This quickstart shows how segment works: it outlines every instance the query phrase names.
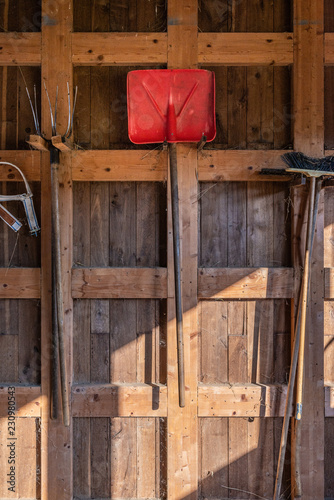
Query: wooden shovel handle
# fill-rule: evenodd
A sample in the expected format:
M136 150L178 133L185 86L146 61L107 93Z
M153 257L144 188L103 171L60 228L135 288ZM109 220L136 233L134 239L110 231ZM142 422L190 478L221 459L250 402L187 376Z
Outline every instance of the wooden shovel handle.
M179 398L179 407L185 407L185 386L184 363L184 352L183 329L182 304L181 277L180 239L179 218L178 180L177 175L177 159L176 144L169 144L170 160L171 191L172 211L173 233L174 270L175 284L175 305L176 315L177 337L178 378Z

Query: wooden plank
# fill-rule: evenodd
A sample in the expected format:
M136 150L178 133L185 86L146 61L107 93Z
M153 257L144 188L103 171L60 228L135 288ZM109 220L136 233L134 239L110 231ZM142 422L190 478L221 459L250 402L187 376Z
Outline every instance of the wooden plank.
M137 330L137 309L135 300L111 300L110 304L110 379L112 382L131 383L137 381L137 350L136 346Z
M262 419L255 419L248 424L248 485L249 491L254 492L264 498L270 498L274 487L273 463L274 459L273 453L274 435L273 418Z
M43 346L42 351L42 391L46 401L42 413L42 461L41 496L46 499L56 497L60 500L73 496L73 458L72 427L65 427L62 421L62 415L60 410L57 420L49 421L50 395L50 376L49 357L46 352L50 345L50 333L52 329L48 320L44 318L42 325ZM68 120L67 81L72 95L73 83L71 56L71 36L73 12L72 0L66 0L58 4L56 9L48 0L42 0L42 71L41 78L45 83L51 100L54 104L57 88L59 86L59 95L57 111L57 131L62 135L66 129ZM64 318L65 343L67 380L69 395L73 371L71 358L73 335L73 306L70 283L73 258L72 253L73 201L72 196L71 155L61 155L59 169L59 199L61 230L61 253L62 275ZM42 201L45 212L42 254L51 256L50 242L52 237L50 212L45 203L50 203L50 186L49 181L45 176L42 187ZM43 289L43 302L47 313L52 318L50 297L51 283L51 258L43 259L43 272L46 276ZM43 136L51 138L51 124L49 112L42 115L41 130ZM48 109L47 96L42 92L42 109ZM49 155L45 153L48 163L48 173L50 170Z
M168 396L167 443L167 499L180 500L186 497L190 500L197 499L198 477L198 436L197 409L198 351L197 338L198 324L197 301L198 233L198 206L196 201L198 196L197 175L197 149L193 146L177 144L178 177L180 208L181 257L182 279L182 295L184 316L183 321L185 380L185 408L179 407L176 353L176 337L175 304L171 298L167 302L167 374ZM168 4L168 69L197 68L198 19L198 0L170 0ZM169 191L167 208L168 212L167 229L169 238L168 247L168 296L174 296L172 239L171 214L171 196Z
M325 387L325 416L328 417L334 417L334 389L333 382L332 384Z
M300 468L299 472L303 493L312 498L319 499L324 497L324 404L323 381L324 367L323 344L324 325L323 318L324 305L323 300L323 275L324 253L323 249L324 215L323 199L321 195L315 236L313 246L311 280L309 294L308 315L306 333L304 398L303 403L303 416L300 427L301 435L301 445L297 451L300 457ZM294 0L294 55L293 78L294 148L311 156L324 156L324 39L323 33L324 1ZM303 241L303 235L295 232L295 235ZM294 266L300 265L300 261L294 260Z
M167 59L167 35L163 33L80 33L72 33L72 61L74 65L102 66L105 65L144 65L166 63Z
M18 364L18 381L23 384L40 384L40 314L40 308L39 301L23 300L19 300L18 321L18 339L19 343Z
M110 456L111 452L110 441L110 418L101 418L99 414L99 418L90 418L91 460L91 498L106 498L110 497L110 471L111 463Z
M326 66L333 65L334 63L334 33L325 33L324 38L324 62Z
M167 390L166 386L153 384L152 385L136 383L114 383L110 384L95 384L89 385L75 384L72 388L72 409L74 417L162 417L167 415Z
M227 319L227 304L221 301L200 301L200 357L199 380L205 384L212 383L225 383L228 379L228 351L227 328L228 324Z
M75 497L90 497L91 475L90 444L89 418L75 418L73 421L73 490Z
M0 268L0 298L12 298L29 299L40 298L40 269L36 268Z
M332 465L334 457L333 449L334 450L333 444L334 426L334 419L325 419L325 434L327 438L325 441L325 448L324 452L325 460L325 476L326 480L325 485L325 498L333 498L334 494L334 480L332 472Z
M334 268L326 268L324 269L325 289L325 294L324 298L327 299L334 299Z
M260 268L200 268L198 275L198 294L199 298L230 298L228 299L239 298L247 299L254 298L292 298L294 291L294 272L292 268Z
M136 498L137 474L137 456L136 452L137 446L136 420L127 418L113 418L111 421L111 461L113 465L111 469L111 498Z
M42 401L41 390L39 386L14 386L15 390L16 417L40 417L41 413L41 403ZM5 419L8 415L8 387L11 387L3 384L0 387L0 417Z
M213 182L226 181L260 181L278 181L289 180L288 176L275 175L273 176L259 175L260 170L263 168L285 169L281 156L284 152L279 150L275 151L232 151L206 150L199 153L199 158L198 173L199 181L209 181Z
M165 268L84 268L72 270L72 298L133 298L166 298L167 294L167 272Z
M272 106L274 91L274 78L273 67L252 67L247 69L247 86L248 90L247 99L247 147L252 149L263 148L273 149L273 142L274 138L273 131L273 113Z
M133 150L124 151L120 150L114 150L110 151L78 151L73 154L72 169L73 180L80 181L165 181L167 177L167 156L165 152L161 151Z
M17 33L19 32L12 33L6 32L8 33L0 33L0 65L7 66L37 66L41 64L41 33Z
M198 62L202 64L238 66L290 65L293 61L293 40L292 33L198 33Z
M200 207L200 228L201 232L200 247L200 266L205 267L225 267L227 264L227 248L228 242L227 237L228 225L227 216L228 186L226 183L206 183L201 185L201 191L199 195Z
M202 498L222 498L226 497L221 487L228 484L228 468L229 460L228 437L228 420L225 418L204 418L199 420L200 448L199 454L200 458L200 468L199 472L200 478L200 483L199 490ZM211 453L214 448L215 453Z
M283 416L284 412L287 386L283 385L247 384L217 384L213 385L199 384L198 389L198 417L264 417Z
M37 482L38 468L40 466L38 458L38 422L34 419L20 419L16 421L16 450L17 455L16 462L16 490L18 497L36 498L38 494L38 486Z
M160 466L161 465L156 463L156 440L155 436L156 428L156 419L150 418L138 418L137 421L137 498L158 498L159 492L156 493L156 475L155 466Z
M236 490L229 490L229 498L239 499L248 498L248 481L249 477L248 470L248 419L234 418L228 418L229 440L229 446L228 483L232 488L236 488ZM243 492L240 490L246 490Z

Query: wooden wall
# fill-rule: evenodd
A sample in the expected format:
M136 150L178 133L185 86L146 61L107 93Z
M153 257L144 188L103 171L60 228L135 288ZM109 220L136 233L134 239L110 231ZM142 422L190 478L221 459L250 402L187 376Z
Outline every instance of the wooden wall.
M7 468L7 387L15 386L17 414L17 492L8 495L4 472L0 472L0 498L85 499L167 499L171 500L272 498L291 354L291 343L305 236L306 185L294 185L289 176L260 176L260 168L283 168L281 153L293 148L319 157L334 150L334 122L331 110L334 94L334 12L331 0L278 0L270 3L257 0L123 0L0 0L0 40L1 160L15 162L30 180L42 233L33 239L25 225L17 236L2 223L0 227L0 471ZM198 67L215 71L217 137L199 153L195 145L178 145L182 249L182 267L186 376L186 408L178 408L173 274L168 156L161 145L135 146L127 139L126 74L136 68ZM333 393L334 311L333 303L334 233L334 187L326 185L321 199L314 250L308 322L305 411L303 418L302 466L303 500L334 499L333 463L334 453ZM60 157L60 201L62 221L62 254L67 360L71 409L71 427L50 419L51 301L51 259L50 168L48 154L30 150L24 138L35 129L24 87L36 85L43 134L50 136L49 108L40 82L45 81L53 101L57 84L60 92L58 115L60 132L67 120L66 81L80 89L74 120L74 151ZM281 498L294 498L294 454L289 443ZM1 193L12 193L23 187L14 171L0 165ZM22 208L14 201L7 205L22 220Z

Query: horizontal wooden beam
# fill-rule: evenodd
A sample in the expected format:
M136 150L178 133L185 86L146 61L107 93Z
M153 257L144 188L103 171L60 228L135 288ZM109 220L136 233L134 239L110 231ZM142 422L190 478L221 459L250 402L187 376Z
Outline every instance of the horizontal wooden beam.
M291 176L285 175L260 175L261 169L278 169L283 171L286 167L281 159L281 155L287 152L283 150L218 150L204 150L198 154L198 177L199 181L219 182L220 181L283 181L291 179Z
M35 299L40 298L40 268L0 268L0 299Z
M167 160L168 156L166 151L141 149L142 150L104 150L72 151L67 153L72 155L72 180L77 181L156 181L165 182L167 178ZM207 150L199 151L198 158L198 179L203 182L238 181L289 181L292 176L284 175L260 175L261 168L284 170L285 167L280 157L286 150ZM40 156L38 151L14 151L0 151L0 160L12 162L22 169L28 180L40 180ZM19 180L19 176L10 168L0 165L0 180Z
M167 152L163 151L149 150L103 150L95 151L77 151L73 153L72 160L72 179L75 181L165 181L167 178Z
M36 151L4 150L0 150L0 162L6 162L13 163L22 170L28 181L40 181L40 153ZM10 166L0 164L0 181L20 181L22 178L16 169Z
M41 64L41 33L6 32L8 33L0 33L0 65L5 66L37 66Z
M198 297L201 299L216 298L235 299L233 298L246 299L265 299L292 298L294 291L294 272L293 268L200 268L198 272Z
M142 298L153 299L167 298L167 268L76 268L72 270L72 298L117 298L140 299Z
M15 401L15 415L18 417L41 417L41 390L39 386L11 386L0 384L0 418L7 418L9 414L8 411L9 400L8 398L13 396ZM10 399L11 403L14 399Z
M334 299L334 268L326 268L324 269L325 277L325 299Z
M72 417L167 417L167 387L162 385L151 385L150 384L119 384L89 385L72 385Z
M205 65L248 66L273 65L289 65L293 63L293 37L292 33L198 33L198 60L200 64Z
M279 417L284 416L285 405L287 390L287 385L269 385L247 384L232 384L210 385L200 384L198 388L198 417Z
M72 33L72 63L75 65L86 65L90 66L97 65L151 65L165 63L167 62L167 33Z
M334 385L330 386L325 386L325 417L334 417Z
M226 65L230 66L241 65L288 65L293 63L292 38L292 33L199 33L198 38L199 63L205 65ZM76 65L120 65L141 64L146 65L166 63L167 59L167 35L163 33L72 33L72 62ZM41 64L41 33L6 32L0 34L0 66L37 66ZM334 65L334 33L325 33L325 65Z

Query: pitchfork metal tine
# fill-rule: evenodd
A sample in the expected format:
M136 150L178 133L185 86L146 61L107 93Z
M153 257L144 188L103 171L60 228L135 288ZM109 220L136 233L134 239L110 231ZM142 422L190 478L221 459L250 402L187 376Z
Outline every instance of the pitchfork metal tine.
M65 136L66 138L70 138L72 134L73 128L74 115L76 104L77 98L78 88L76 85L75 90L74 101L71 116L70 128L68 132ZM70 109L69 112L70 114Z
M55 126L54 123L54 119L53 114L52 107L50 99L46 86L45 81L44 82L44 86L47 97L48 100L50 113L51 121L52 135L57 135L55 134L54 133Z
M28 88L26 86L26 90L28 98L31 108L33 116L34 122L35 127L36 131L37 134L40 135L39 131L39 127L34 108L32 102Z
M36 86L34 83L34 101L35 107L36 125L36 131L38 135L41 135L39 121L38 117L37 100L37 93Z
M67 128L65 133L65 137L68 137L68 134L70 130L71 120L71 104L70 93L69 82L67 82L67 86L68 100L68 123Z
M54 123L54 131L53 135L57 135L56 127L57 111L58 94L58 86L57 84L56 91L56 95L55 106Z

